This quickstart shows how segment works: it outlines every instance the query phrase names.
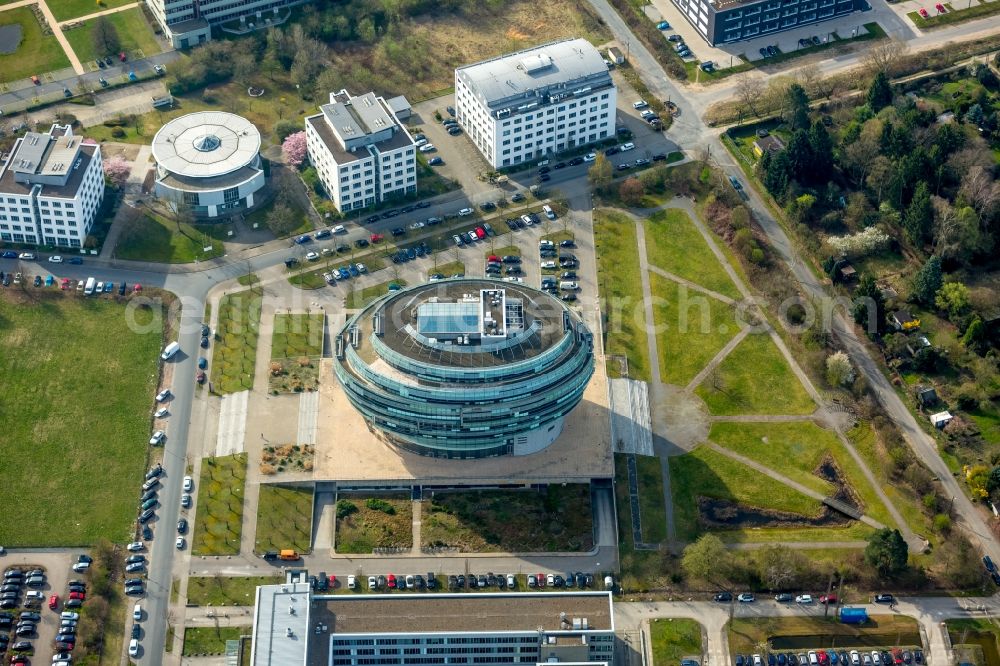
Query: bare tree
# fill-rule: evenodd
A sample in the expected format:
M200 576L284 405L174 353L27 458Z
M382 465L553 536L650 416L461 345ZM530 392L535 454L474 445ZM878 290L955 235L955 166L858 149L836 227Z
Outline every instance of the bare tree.
M760 115L760 104L764 90L764 84L760 79L753 76L747 71L738 75L736 90L737 96L743 108L759 118Z
M908 48L905 43L894 40L888 40L871 46L866 50L863 62L869 74L873 76L879 72L883 72L890 77L896 73L896 69Z
M983 218L989 218L1000 203L1000 185L985 168L979 165L974 165L967 171L965 176L962 180L960 191L961 196L973 206L978 214Z

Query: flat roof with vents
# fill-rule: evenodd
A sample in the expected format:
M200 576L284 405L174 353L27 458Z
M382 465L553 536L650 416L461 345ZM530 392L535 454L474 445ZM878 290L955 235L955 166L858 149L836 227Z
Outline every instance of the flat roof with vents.
M193 178L212 178L236 171L255 162L258 157L261 144L261 136L256 127L247 119L232 113L213 111L207 111L188 114L169 121L154 136L152 146L153 157L160 168L179 176Z
M553 42L455 69L457 78L488 106L503 104L515 99L529 100L534 95L550 91L569 91L584 87L594 88L614 85L600 52L585 39L579 38Z

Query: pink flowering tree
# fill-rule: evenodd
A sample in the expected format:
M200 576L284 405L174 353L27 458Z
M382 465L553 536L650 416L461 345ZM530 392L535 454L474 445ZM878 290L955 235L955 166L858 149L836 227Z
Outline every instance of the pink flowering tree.
M306 136L304 131L299 131L288 136L284 141L282 145L282 152L284 159L287 164L296 168L300 167L306 157L307 152L306 143Z
M103 164L105 175L109 182L115 187L121 187L126 182L131 170L131 164L120 155L116 155L104 161Z

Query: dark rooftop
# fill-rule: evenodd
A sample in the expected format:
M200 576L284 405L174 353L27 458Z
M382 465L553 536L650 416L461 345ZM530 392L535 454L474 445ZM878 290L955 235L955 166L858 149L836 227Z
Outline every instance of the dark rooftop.
M91 144L83 144L80 148L79 156L81 160L79 166L72 170L70 176L65 185L59 186L46 184L42 186L41 197L55 197L71 199L75 197L83 177L89 167L91 161L98 146ZM13 169L7 168L0 179L0 193L19 195L28 195L33 187L30 183L19 183L15 181Z
M234 187L252 178L252 177L261 170L250 166L245 166L233 172L218 176L208 178L188 177L169 172L160 181L172 188L191 191L210 191Z
M610 597L605 593L546 593L433 594L423 595L400 594L356 597L348 595L314 598L310 619L311 624L326 623L331 634L361 633L535 631L540 627L548 631L572 630L572 626L561 623L561 612L571 624L573 618L587 618L589 630L612 630L612 609Z

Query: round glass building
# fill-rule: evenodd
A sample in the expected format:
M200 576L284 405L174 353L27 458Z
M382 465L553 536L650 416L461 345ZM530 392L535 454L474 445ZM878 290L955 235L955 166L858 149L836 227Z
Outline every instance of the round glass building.
M594 371L593 336L582 320L557 298L522 284L484 278L461 278L425 284L391 293L367 306L347 322L335 339L335 372L350 402L362 415L373 433L395 446L424 455L455 458L532 454L550 445L561 433L564 417L577 406Z

